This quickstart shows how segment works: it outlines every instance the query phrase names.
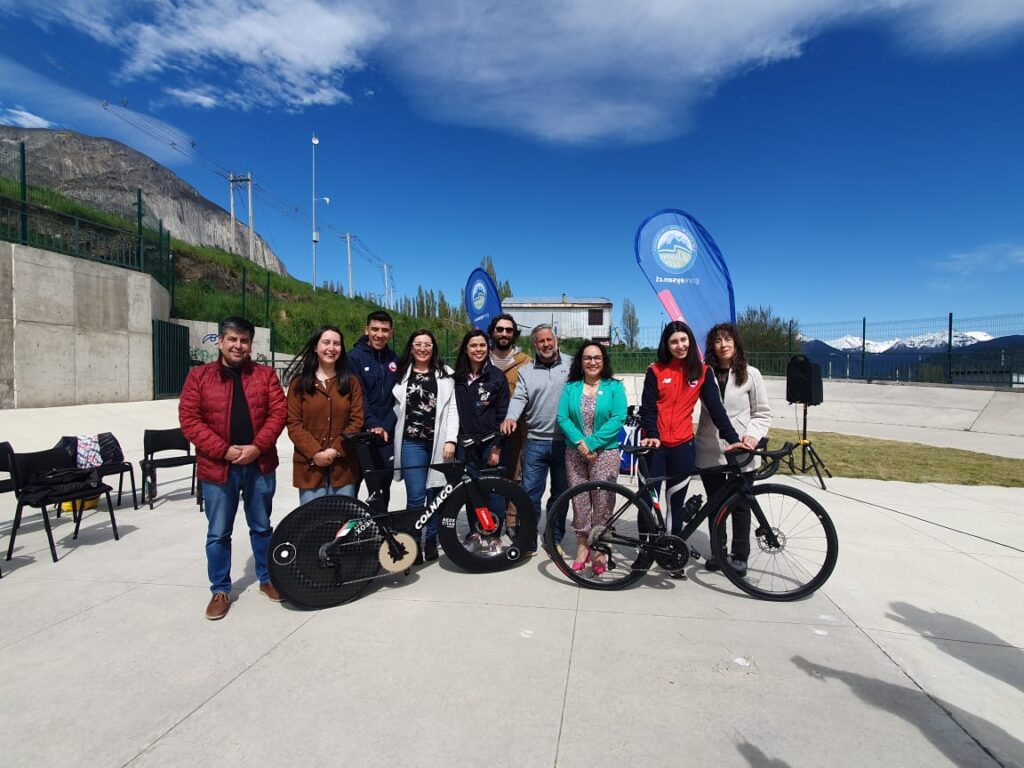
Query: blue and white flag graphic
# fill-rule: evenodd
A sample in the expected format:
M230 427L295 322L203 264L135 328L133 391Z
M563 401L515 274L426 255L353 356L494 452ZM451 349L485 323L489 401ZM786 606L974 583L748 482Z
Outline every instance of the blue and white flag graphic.
M696 219L681 210L667 209L652 214L639 227L634 241L637 261L671 320L683 320L689 325L702 352L707 333L713 325L723 322L735 322L735 308L731 276L722 254L712 237Z
M478 268L472 271L466 284L464 301L468 317L474 328L486 331L492 318L502 313L502 308L498 290L489 274L483 268Z

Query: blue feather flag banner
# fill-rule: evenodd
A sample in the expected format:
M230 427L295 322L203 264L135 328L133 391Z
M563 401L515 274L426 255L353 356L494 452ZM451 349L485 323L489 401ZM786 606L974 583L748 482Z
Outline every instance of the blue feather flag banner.
M492 318L502 313L501 301L496 285L488 273L483 268L478 268L472 271L466 284L464 301L468 317L474 328L486 331Z
M693 330L698 346L702 350L708 332L713 325L723 322L735 322L735 309L732 281L727 265L714 239L695 218L681 210L667 209L652 214L639 227L634 241L637 261L671 320L684 320Z

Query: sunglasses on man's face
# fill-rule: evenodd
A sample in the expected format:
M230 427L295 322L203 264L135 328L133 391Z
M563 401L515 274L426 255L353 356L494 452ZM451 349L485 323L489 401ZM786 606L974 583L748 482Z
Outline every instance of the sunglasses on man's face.
M510 327L496 327L493 331L497 334L514 334L514 329Z

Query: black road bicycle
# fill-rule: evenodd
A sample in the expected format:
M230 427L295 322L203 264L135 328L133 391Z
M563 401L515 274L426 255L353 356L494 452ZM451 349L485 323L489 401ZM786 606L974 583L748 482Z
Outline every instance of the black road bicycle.
M640 459L640 486L635 489L613 482L591 481L569 489L556 500L545 529L545 544L559 570L576 584L593 589L620 589L641 579L654 562L673 576L681 579L690 557L701 557L686 541L708 517L713 521L711 540L713 554L729 582L750 595L766 600L787 601L810 595L828 580L839 556L836 529L824 508L804 491L779 484L760 482L774 474L796 446L788 442L778 451L765 451L766 438L755 451L737 453L747 455L742 463L732 454L726 466L696 469L689 475L650 478L645 456L652 448L623 447ZM587 537L591 553L606 557L596 573L591 563L582 570L573 570L576 546L555 547L554 523L582 500L597 505L609 513L603 524L593 526ZM667 532L655 485L661 482L671 486L693 475L725 473L726 483L702 505L700 494L686 500L683 527L678 537ZM755 455L765 458L765 464L753 473L740 471Z
M270 544L268 563L272 583L289 602L309 608L331 607L354 599L382 572L408 574L418 555L420 532L434 514L439 514L439 542L448 559L468 572L492 572L510 568L536 549L537 515L530 498L521 487L501 478L503 467L480 468L480 450L491 438L460 440L467 460L427 465L445 474L446 482L428 507L393 511L375 510L386 477L393 469L374 469L369 446L380 439L372 432L344 435L355 445L369 497L365 502L351 497L333 496L318 498L293 510L276 526ZM495 507L514 503L518 514L517 526L511 530L501 525Z

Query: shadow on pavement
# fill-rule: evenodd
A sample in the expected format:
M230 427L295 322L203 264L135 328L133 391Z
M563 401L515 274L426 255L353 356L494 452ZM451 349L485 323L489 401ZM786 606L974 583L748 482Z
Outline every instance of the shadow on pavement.
M830 680L842 681L866 704L899 717L912 725L955 765L977 765L980 755L971 745L992 758L997 765L1024 768L1024 743L999 726L919 689L894 684L859 674L814 663L800 656L794 656L792 662L811 677L826 683Z
M992 677L1008 684L1024 693L1024 652L993 633L967 620L940 612L925 610L904 602L891 603L894 613L887 613L885 617L903 624L934 644L940 650ZM1006 653L994 653L984 646L995 646L1006 649Z

